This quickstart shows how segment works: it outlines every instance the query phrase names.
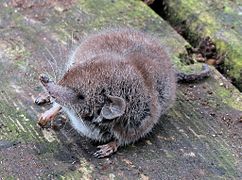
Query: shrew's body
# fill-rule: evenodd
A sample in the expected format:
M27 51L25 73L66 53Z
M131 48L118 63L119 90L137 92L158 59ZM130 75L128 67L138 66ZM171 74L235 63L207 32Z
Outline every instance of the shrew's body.
M40 117L39 124L44 124L52 119L61 108L67 113L73 127L81 134L90 138L107 144L98 147L101 148L94 154L98 157L102 157L107 156L116 151L118 147L127 144L134 142L143 137L152 130L154 126L159 120L160 116L165 113L172 103L175 98L176 80L174 72L172 68L170 60L164 51L161 44L152 37L141 32L128 29L118 29L113 30L107 30L90 36L86 39L78 46L70 57L65 75L58 83L51 82L46 76L41 76L40 80L46 89L56 102L54 106Z

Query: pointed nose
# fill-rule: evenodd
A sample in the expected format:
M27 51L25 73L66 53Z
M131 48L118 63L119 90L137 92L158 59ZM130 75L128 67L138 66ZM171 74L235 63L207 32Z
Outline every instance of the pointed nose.
M50 79L47 75L41 74L39 78L40 82L45 86L47 84L54 81L50 80Z

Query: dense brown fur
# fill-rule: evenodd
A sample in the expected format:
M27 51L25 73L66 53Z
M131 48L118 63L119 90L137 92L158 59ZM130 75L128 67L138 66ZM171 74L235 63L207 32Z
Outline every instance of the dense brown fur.
M85 125L92 131L97 130L98 136L89 136L94 139L100 141L109 141L114 138L117 146L131 143L136 141L151 131L154 126L159 120L160 116L165 113L172 103L175 98L176 81L169 57L165 53L161 45L158 41L146 34L134 30L126 29L117 29L113 30L107 30L90 36L82 42L80 46L74 51L70 59L67 71L61 80L56 84L42 78L42 82L51 95L56 99L56 102L67 109L71 109ZM122 114L112 119L94 120L100 118L100 113L105 115L110 109L105 110L105 107L115 108L110 110ZM114 98L118 101L125 102L125 108L122 113L122 109L119 104L115 105ZM102 157L114 151L106 151L106 154L100 151L97 156Z

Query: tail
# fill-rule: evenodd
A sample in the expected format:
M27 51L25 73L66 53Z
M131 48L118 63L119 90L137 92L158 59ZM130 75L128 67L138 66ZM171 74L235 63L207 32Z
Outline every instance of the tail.
M184 83L196 81L199 81L205 78L209 77L211 72L209 66L206 64L204 64L201 71L197 73L194 73L188 74L180 72L176 72L177 82Z

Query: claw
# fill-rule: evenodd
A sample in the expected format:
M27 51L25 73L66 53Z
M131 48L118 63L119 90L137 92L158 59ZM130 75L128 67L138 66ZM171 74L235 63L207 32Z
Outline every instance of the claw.
M109 142L108 144L101 145L96 147L100 150L96 151L93 155L95 156L93 157L99 158L103 158L109 156L115 152L117 151L118 147L118 145L116 141L111 141L113 142Z

